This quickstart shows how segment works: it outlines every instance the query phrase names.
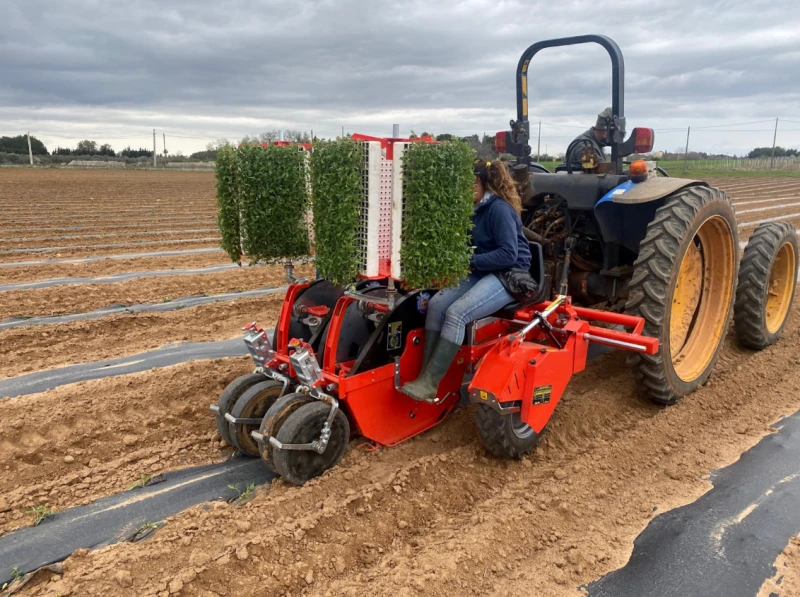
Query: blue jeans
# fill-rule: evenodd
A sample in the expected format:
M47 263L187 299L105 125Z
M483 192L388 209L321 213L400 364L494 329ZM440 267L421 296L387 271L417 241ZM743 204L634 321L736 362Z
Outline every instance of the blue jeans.
M493 273L483 274L473 273L460 281L458 286L444 289L435 294L429 301L425 329L442 333L441 337L460 345L464 339L466 325L473 321L490 315L513 301L513 297L507 292L498 278Z

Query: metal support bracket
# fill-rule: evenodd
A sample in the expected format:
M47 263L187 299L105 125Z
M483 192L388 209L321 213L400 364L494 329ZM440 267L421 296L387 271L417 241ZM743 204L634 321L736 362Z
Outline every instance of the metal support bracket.
M262 421L262 418L239 418L232 416L229 412L224 415L225 420L232 424L237 425L260 425Z

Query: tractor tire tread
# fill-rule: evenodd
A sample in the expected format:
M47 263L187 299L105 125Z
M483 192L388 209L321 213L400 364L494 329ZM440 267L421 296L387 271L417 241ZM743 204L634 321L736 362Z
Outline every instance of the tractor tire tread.
M663 206L658 208L653 219L648 225L645 236L640 244L638 257L634 262L634 271L629 284L629 296L625 308L625 312L643 317L646 321L644 331L646 335L658 338L663 345L669 332L664 329L667 309L667 297L671 281L671 274L676 262L683 257L678 254L681 244L700 210L712 202L725 202L729 206L731 218L735 221L732 204L724 192L716 188L705 186L690 186L678 191L667 198ZM633 353L628 356L627 363L631 369L638 390L655 403L663 405L673 404L681 395L672 387L666 373L663 353L660 349L656 356ZM719 355L719 348L707 370L712 368ZM706 374L697 380L696 386L705 381ZM734 227L734 240L738 240ZM733 314L730 308L729 319Z
M537 445L540 434L534 433L531 440L521 441L514 437L509 420L511 415L502 415L489 406L478 404L475 413L475 419L479 438L487 450L495 456L517 459L521 458L530 452Z
M230 411L235 403L242 394L255 384L268 379L263 374L257 373L251 373L240 376L234 379L225 387L218 400L219 414L215 415L217 429L222 439L228 446L234 446L229 431L229 423L223 416Z
M765 320L768 281L779 248L788 242L793 244L796 257L799 253L798 249L797 234L794 226L784 222L767 222L759 225L750 238L743 254L734 309L734 326L737 339L740 344L751 349L762 350L777 341L784 327L786 319L773 335L767 330Z

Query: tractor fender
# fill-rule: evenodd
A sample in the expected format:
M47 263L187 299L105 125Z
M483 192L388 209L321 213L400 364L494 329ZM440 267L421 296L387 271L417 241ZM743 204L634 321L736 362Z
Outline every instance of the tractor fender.
M707 183L697 180L668 177L655 177L640 183L635 183L629 180L612 189L599 200L594 207L594 213L605 242L616 242L637 254L639 245L646 233L647 227L654 217L656 210L663 205L667 197L682 189L692 186L708 186Z

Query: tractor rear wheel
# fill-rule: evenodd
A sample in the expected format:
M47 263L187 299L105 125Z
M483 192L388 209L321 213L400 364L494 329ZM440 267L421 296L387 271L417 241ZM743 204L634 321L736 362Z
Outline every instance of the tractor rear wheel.
M664 205L658 209L641 243L629 289L626 311L645 318L645 334L660 339L659 352L654 355L632 354L628 360L639 388L653 401L660 404L672 404L679 398L692 392L707 379L717 360L731 316L738 272L738 231L733 207L723 190L704 186L694 186L683 189L668 197Z
M487 450L494 456L518 459L530 452L538 444L539 435L528 425L521 421L519 413L508 414L502 415L492 408L479 403L475 412L475 419L479 437Z
M346 451L350 437L350 426L346 415L340 410L336 410L330 430L330 437L324 452L320 453L313 450L273 450L273 458L276 471L281 477L295 485L302 485L307 481L320 475L340 462ZM303 405L288 417L278 431L276 437L282 444L307 444L319 439L324 425L331 411L331 406L316 400L312 403Z
M787 320L796 290L798 267L798 243L796 229L787 223L769 222L758 226L748 242L742 258L734 310L734 323L738 342L744 346L758 350L764 349L778 340Z
M225 418L225 414L229 412L240 396L252 386L267 379L263 374L255 373L251 373L238 377L229 383L220 395L217 404L219 410L215 418L218 431L220 435L227 445L233 446L233 442L230 434L228 421Z
M284 385L271 379L267 379L252 386L241 395L236 401L230 412L232 416L238 418L262 419L267 411L281 395ZM250 435L252 431L259 429L260 425L240 424L235 424L228 422L230 436L234 447L246 456L259 457L259 449L255 439Z

